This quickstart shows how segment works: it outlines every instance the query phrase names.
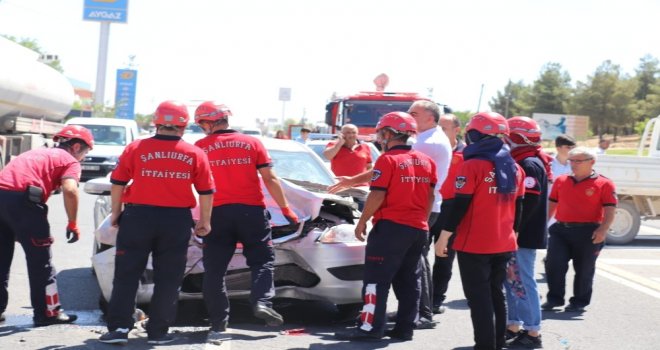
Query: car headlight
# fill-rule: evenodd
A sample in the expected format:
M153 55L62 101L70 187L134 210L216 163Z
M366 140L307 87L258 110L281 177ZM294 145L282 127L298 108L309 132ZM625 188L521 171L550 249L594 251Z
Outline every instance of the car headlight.
M359 243L360 241L356 239L354 231L355 231L355 226L351 224L341 224L330 228L326 231L319 237L319 242L329 244L338 243Z

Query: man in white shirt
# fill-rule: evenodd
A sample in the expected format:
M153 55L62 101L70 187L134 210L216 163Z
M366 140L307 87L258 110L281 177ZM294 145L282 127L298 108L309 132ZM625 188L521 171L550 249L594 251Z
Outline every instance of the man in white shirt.
M568 156L569 151L576 147L576 142L574 138L563 133L562 135L557 136L555 140L556 154L551 163L551 168L553 179L557 179L561 175L570 175L572 172ZM557 221L553 218L549 218L547 225L548 228ZM548 186L548 195L552 189L552 182Z
M407 112L416 120L418 133L416 142L413 146L414 149L427 155L436 163L437 175L438 180L435 187L435 199L428 224L431 228L439 216L442 199L440 189L447 177L449 167L452 156L452 148L449 139L438 124L441 112L437 104L428 100L418 100L413 103ZM432 289L433 283L431 266L428 260L429 244L428 239L421 258L422 271L421 282L422 289L420 299L419 319L417 323L417 329L432 328L436 325L432 321L433 314Z
M311 131L312 130L303 127L300 131L300 135L294 139L298 142L300 143L307 144L309 140L309 135Z
M611 143L609 139L600 139L599 142L598 146L595 151L596 151L596 154L606 154L606 150L609 148Z

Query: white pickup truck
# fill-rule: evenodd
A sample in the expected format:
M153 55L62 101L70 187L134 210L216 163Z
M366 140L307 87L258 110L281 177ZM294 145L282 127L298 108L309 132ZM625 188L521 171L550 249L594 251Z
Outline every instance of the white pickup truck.
M615 184L619 201L614 222L607 237L607 242L611 244L625 244L634 240L640 228L641 220L651 220L660 219L660 116L650 120L645 127L636 156L599 155L594 167L597 172L611 179ZM647 145L649 147L648 156L643 154Z

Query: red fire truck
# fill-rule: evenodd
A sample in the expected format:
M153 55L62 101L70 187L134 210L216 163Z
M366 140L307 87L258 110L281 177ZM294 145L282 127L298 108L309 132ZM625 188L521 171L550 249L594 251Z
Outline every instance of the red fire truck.
M375 127L380 117L387 113L394 111L407 111L413 102L417 100L430 100L416 93L408 93L386 92L377 91L375 92L361 92L357 94L335 99L326 105L326 115L325 122L330 128L329 133L337 133L342 126L349 123L357 126L361 135L371 135L375 133Z

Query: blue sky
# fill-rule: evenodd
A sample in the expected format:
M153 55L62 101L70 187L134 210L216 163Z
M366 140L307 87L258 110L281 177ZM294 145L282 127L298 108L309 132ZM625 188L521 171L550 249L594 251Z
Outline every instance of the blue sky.
M559 62L571 75L573 82L584 79L608 58L631 74L646 53L660 58L660 0L603 1L560 0L550 1L427 1L345 0L327 1L281 0L216 1L129 0L128 24L111 24L106 91L106 101L114 101L115 70L126 66L129 55L134 55L139 72L136 112L151 113L162 99L176 99L184 101L214 99L228 104L241 124L250 125L255 118L280 118L283 104L278 101L278 88L292 88L292 99L286 106L287 117L322 120L325 103L333 92L348 94L373 88L372 78L384 71L390 78L389 91L415 91L426 95L431 87L435 99L459 110L476 110L482 83L485 87L480 109L486 109L489 99L511 79L532 83L545 62ZM82 21L83 0L0 0L0 34L36 39L46 52L59 55L67 76L95 85L99 30L99 23Z

